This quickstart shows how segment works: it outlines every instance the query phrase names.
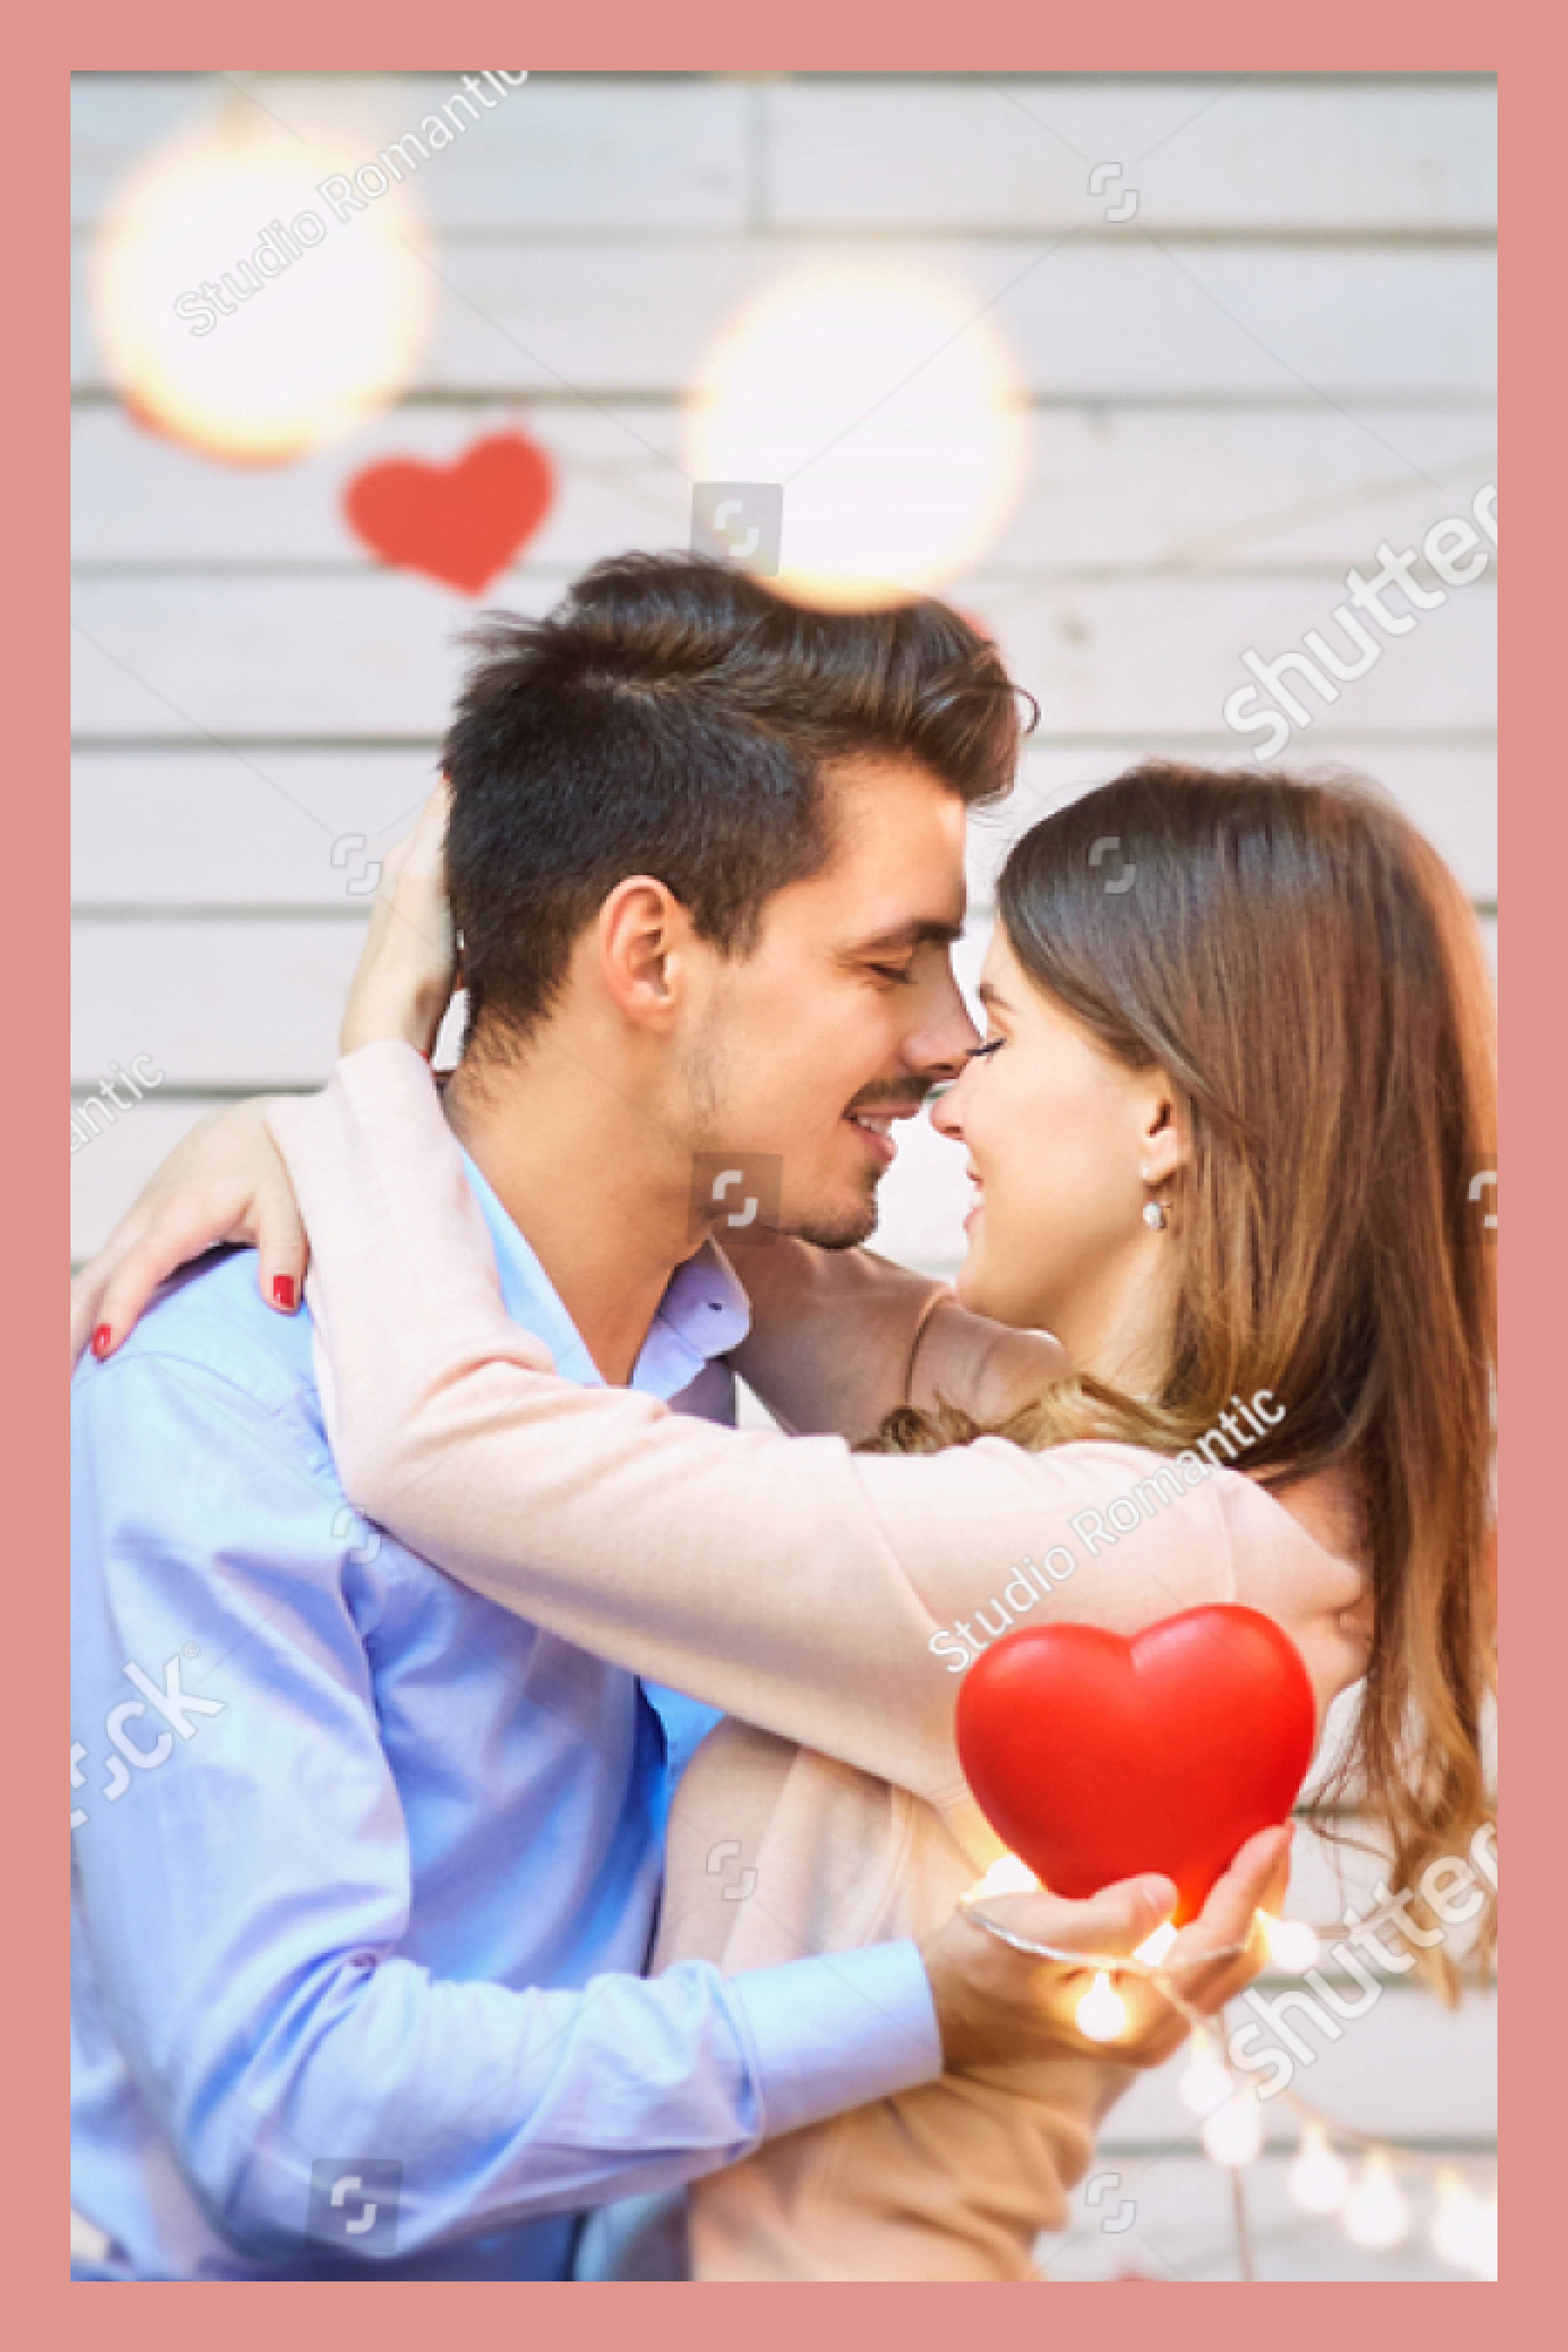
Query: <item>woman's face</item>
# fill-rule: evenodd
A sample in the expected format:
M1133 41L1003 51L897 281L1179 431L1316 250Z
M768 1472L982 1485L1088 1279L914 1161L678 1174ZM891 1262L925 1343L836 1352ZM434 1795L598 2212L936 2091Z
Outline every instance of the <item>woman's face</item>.
M1182 1155L1169 1081L1160 1069L1134 1073L1111 1056L1083 1025L1025 974L999 926L986 955L979 990L986 1019L986 1041L930 1114L938 1131L964 1147L976 1196L965 1223L969 1249L956 1286L963 1304L1011 1325L1050 1330L1064 1343L1078 1368L1121 1380L1133 1376L1163 1333L1173 1216L1171 1181ZM1144 1206L1157 1196L1173 1218L1165 1231L1152 1230L1143 1220Z

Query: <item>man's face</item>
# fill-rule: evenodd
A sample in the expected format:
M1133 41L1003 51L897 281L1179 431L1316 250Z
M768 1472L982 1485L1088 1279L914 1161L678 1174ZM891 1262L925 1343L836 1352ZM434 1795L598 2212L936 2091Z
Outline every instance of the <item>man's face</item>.
M696 1150L779 1170L778 1228L833 1248L863 1242L877 1223L876 1188L897 1151L892 1122L913 1116L931 1086L952 1076L977 1038L952 974L949 950L964 917L963 803L919 767L902 762L864 760L838 767L831 782L837 827L833 856L819 875L778 892L765 907L760 944L750 957L714 961L711 992L682 1049Z

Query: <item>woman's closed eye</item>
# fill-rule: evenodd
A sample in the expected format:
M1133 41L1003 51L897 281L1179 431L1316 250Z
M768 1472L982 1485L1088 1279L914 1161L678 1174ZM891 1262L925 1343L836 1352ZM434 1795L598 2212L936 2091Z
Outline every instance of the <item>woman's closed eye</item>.
M1005 1042L1005 1038L997 1036L966 1051L966 1058L972 1062L989 1057L996 1053Z

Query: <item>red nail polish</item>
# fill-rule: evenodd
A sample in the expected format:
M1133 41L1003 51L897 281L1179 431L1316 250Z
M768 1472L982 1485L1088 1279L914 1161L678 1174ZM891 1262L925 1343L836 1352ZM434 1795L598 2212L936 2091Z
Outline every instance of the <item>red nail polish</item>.
M112 1343L111 1328L106 1324L101 1324L93 1331L91 1341L91 1352L95 1358L100 1360L106 1356Z
M279 1307L291 1311L295 1304L295 1282L292 1276L283 1275L275 1277L272 1287L273 1301Z

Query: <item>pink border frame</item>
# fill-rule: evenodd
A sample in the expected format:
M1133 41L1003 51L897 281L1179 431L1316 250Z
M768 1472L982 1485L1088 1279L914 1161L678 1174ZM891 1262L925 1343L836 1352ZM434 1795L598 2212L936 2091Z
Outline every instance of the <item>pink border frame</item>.
M1542 331L1561 269L1555 35L1535 12L1478 18L1447 0L1387 0L1376 12L1324 0L1301 18L1209 0L1181 14L1122 0L1111 26L1046 16L1036 5L956 11L921 0L885 0L850 20L840 5L798 0L787 17L794 71L1500 71L1518 42L1521 72L1510 85L1510 267L1542 266L1536 299L1517 301L1513 340L1535 341L1534 362L1514 367L1516 423L1537 441L1542 491L1553 481L1547 442L1562 397ZM59 2075L67 1983L64 1918L48 1860L58 1832L35 1792L57 1684L28 1670L36 1656L64 1664L65 1423L31 1374L10 1382L5 1410L26 1425L12 1453L10 1747L19 1805L5 1963L8 2163L5 2302L20 2341L167 2347L220 2333L226 2347L270 2345L282 2319L264 2286L227 2285L217 2315L121 2301L110 2315L67 2297L64 2229L65 2113ZM1544 751L1563 656L1553 634L1562 593L1549 569L1547 499L1525 500L1522 561L1536 587L1510 605L1510 741L1540 724L1543 763L1531 782L1527 850L1510 900L1513 1066L1531 1049L1536 1097L1520 1096L1505 1293L1513 1350L1510 1461L1518 1525L1538 1528L1542 1550L1512 1694L1526 1720L1561 1717L1553 1635L1562 1642L1561 1527L1551 1467L1562 1450L1547 1357L1552 1339L1521 1231L1534 1226L1545 1266L1563 1254L1543 1231L1548 1137L1528 1133L1563 1062L1553 986L1527 910L1560 929L1564 799ZM35 539L47 576L68 577L66 538L54 498L67 469L57 367L68 307L58 243L30 226L65 211L67 64L51 54L61 16L26 10L14 26L9 135L1 151L12 316L6 500L13 568L22 573ZM50 784L67 682L65 639L31 581L10 604L12 679L33 682L11 711L17 830L5 947L11 1003L40 1013L47 1039L64 1039L68 987L65 942L38 876L66 876L68 794ZM657 13L602 0L586 42L520 19L515 9L479 5L461 12L474 48L528 54L532 70L775 70L772 22L712 0ZM628 2327L642 2338L725 2342L738 2327L756 2352L792 2346L801 2319L766 2286L651 2308L658 2288L630 2286L574 2305L573 2339L593 2352ZM1554 2106L1542 2090L1510 2111L1505 2292L1520 2298L1519 2322L1549 2309ZM63 1191L29 1152L5 1171L15 1296L36 1343L68 1253ZM89 0L68 27L79 46L147 44L139 70L187 70L214 29L211 12L184 0L151 0L132 17ZM332 15L276 0L265 26L321 70L368 70L365 51L400 49L405 14L342 5ZM945 2347L957 2322L928 2287L826 2287L848 2331L871 2299L900 2305L872 2324L897 2328L901 2347ZM424 2347L440 2286L402 2286L378 2303L377 2345ZM460 2287L471 2321L506 2335L539 2323L502 2285ZM1542 1881L1524 1885L1523 1973L1543 1973L1555 1906ZM329 2341L346 2317L331 2288L294 2284L292 2328ZM1314 2341L1329 2315L1283 2299L1258 2320L1271 2345ZM1060 2305L1012 2313L993 2302L984 2319L991 2345L1036 2342ZM1097 2339L1146 2341L1149 2317L1112 2304L1094 2323ZM1540 1811L1547 1854L1553 1851L1549 1767L1512 1801ZM1420 2324L1455 2344L1475 2326L1450 2298ZM1162 2336L1211 2334L1188 2304Z

